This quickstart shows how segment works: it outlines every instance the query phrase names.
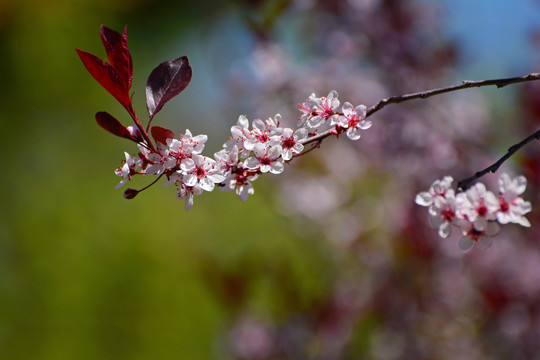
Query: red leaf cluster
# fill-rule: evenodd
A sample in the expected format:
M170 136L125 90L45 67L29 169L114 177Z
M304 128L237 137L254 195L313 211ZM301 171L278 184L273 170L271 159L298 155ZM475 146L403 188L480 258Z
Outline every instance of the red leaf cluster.
M105 112L98 112L95 117L100 126L114 135L137 142L146 142L149 148L155 149L147 133L153 118L167 102L184 90L190 82L192 75L192 69L186 56L163 62L154 69L148 79L146 87L146 102L149 115L149 121L145 131L135 113L130 94L132 84L133 72L132 58L128 46L126 26L122 34L102 25L100 29L100 37L106 51L108 60L103 60L93 54L77 49L76 50L84 65L97 82L107 90L128 112L134 121L138 131L136 136L111 115ZM174 137L174 132L161 127L152 127L152 136L156 142L166 144L166 140Z
M76 50L83 63L89 72L96 80L101 85L118 101L125 107L128 112L133 113L129 91L131 87L133 72L132 62L127 43L127 26L124 30L123 35L102 25L100 30L101 38L106 50L109 61L105 61L94 55L84 51L77 49Z

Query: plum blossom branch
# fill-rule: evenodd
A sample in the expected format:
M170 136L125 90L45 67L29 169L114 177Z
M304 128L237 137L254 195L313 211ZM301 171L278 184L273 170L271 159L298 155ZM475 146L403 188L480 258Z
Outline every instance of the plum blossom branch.
M520 142L510 147L507 151L507 153L494 163L486 168L482 170L477 172L472 176L468 178L462 180L458 182L457 187L458 191L462 191L468 188L477 180L483 176L490 172L495 173L506 160L510 158L513 154L519 150L524 146L530 142L534 140L540 140L540 129L534 133L529 136Z
M285 168L284 164L319 147L327 136L345 134L351 141L360 139L362 132L373 125L367 118L389 104L424 98L473 87L492 86L503 87L510 84L540 79L540 73L532 73L521 77L476 81L465 81L460 85L386 98L369 108L364 105L355 106L348 102L340 103L337 91L333 90L324 98L311 94L299 107L300 114L296 129L281 126L279 113L265 120L257 119L250 122L243 114L231 128L231 135L220 150L211 157L202 155L208 137L203 134L194 136L187 128L184 134L176 135L169 129L150 125L155 116L167 102L184 90L191 80L192 70L186 56L161 63L151 72L146 85L146 98L148 117L146 130L133 108L130 91L133 73L131 58L127 45L127 31L121 34L102 26L101 30L102 40L107 51L108 61L80 50L78 54L91 75L124 106L135 124L127 127L107 112L98 112L95 117L99 125L112 134L137 143L139 152L133 156L126 152L122 166L115 170L115 174L123 179L115 187L121 188L136 175L156 176L155 180L140 190L129 188L124 192L125 199L133 199L141 192L157 183L163 176L166 186L174 184L177 188L177 198L185 200L186 211L193 207L194 197L218 188L222 191L235 191L240 200L245 201L254 193L253 182L262 174L281 174ZM448 237L453 227L458 227L463 235L458 245L465 251L476 245L489 246L489 238L498 232L500 224L514 223L524 226L531 226L525 215L531 210L531 204L521 198L526 186L526 180L522 175L512 179L504 173L500 178L498 198L481 183L471 184L488 172L495 172L501 164L527 143L540 138L540 129L521 142L509 148L507 153L494 164L459 183L457 192L450 188L453 179L449 176L435 182L428 191L420 192L415 199L417 204L428 207L431 225L437 228L441 237Z
M389 104L396 104L415 99L423 99L437 95L469 88L489 86L496 86L497 88L501 88L511 84L531 81L540 80L540 73L530 73L520 77L516 77L497 79L475 81L465 80L461 84L443 88L436 89L386 98L381 100L375 105L369 108L367 111L366 118Z
M442 88L407 94L382 99L376 104L370 107L366 111L366 118L390 104L397 104L416 99L423 99L434 96L455 91L476 87L495 86L501 88L511 84L540 80L540 73L530 73L520 77L515 77L477 81L465 80L460 84ZM301 143L307 144L323 140L328 137L335 134L331 129L308 138Z

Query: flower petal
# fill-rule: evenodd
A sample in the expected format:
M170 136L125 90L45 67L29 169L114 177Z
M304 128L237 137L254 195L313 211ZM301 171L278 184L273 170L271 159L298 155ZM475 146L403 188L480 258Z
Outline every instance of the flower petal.
M440 237L445 238L446 238L451 234L452 228L451 223L449 222L444 222L444 223L440 225L438 233Z
M415 198L416 205L417 204L421 206L430 206L433 202L433 195L428 192L422 192L418 194L417 194Z
M458 244L459 249L463 251L468 251L474 246L475 242L474 240L467 236L462 236L459 241Z

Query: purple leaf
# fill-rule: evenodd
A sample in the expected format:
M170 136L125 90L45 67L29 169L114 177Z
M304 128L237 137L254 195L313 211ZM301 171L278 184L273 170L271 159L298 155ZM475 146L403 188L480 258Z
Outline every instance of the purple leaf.
M102 25L100 31L102 41L105 47L110 64L116 69L125 85L128 90L131 88L133 72L132 58L128 48L127 37L127 25L124 29L123 35L116 31Z
M162 127L156 126L151 127L151 132L152 136L156 142L159 142L165 145L167 145L167 139L172 139L175 137L173 132L170 130Z
M105 88L106 90L130 112L131 100L129 96L129 91L118 72L113 66L94 55L84 51L77 49L76 50L86 68L99 84Z
M95 116L98 124L103 128L114 135L131 140L136 142L136 140L130 133L127 128L123 126L120 122L111 115L106 112L98 112Z
M146 87L146 100L149 116L151 121L155 114L160 111L164 104L184 90L190 82L192 75L192 69L186 56L184 56L177 59L164 62L159 65L153 70L148 79Z

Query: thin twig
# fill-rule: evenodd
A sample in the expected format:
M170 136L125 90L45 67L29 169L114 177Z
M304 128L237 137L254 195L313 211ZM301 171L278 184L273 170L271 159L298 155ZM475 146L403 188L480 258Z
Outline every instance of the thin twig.
M297 158L296 157L302 156L314 150L315 149L319 148L322 141L322 140L317 143L312 145L311 148L300 153L295 154L291 157L293 158Z
M463 180L459 181L457 187L458 191L461 191L465 190L473 184L476 180L490 172L495 173L503 163L522 147L530 142L534 140L540 140L540 130L537 131L520 142L510 147L505 155L503 156L493 164L482 170L476 173L472 176Z
M414 99L422 99L441 94L460 90L474 87L493 86L497 86L498 89L511 84L529 81L540 80L540 73L531 73L525 76L508 78L487 80L473 81L465 80L461 84L448 87L421 92L392 97L380 100L377 104L368 109L366 117L371 115L387 105L394 103L399 103Z
M441 94L460 90L474 87L493 86L497 86L498 89L511 84L531 81L540 80L540 73L531 73L524 76L508 78L487 80L474 81L464 80L461 84L443 88L408 94L386 98L381 100L376 104L367 109L366 118L390 104L396 104L415 99L422 99ZM329 136L334 134L331 129L302 141L304 145L322 140Z

